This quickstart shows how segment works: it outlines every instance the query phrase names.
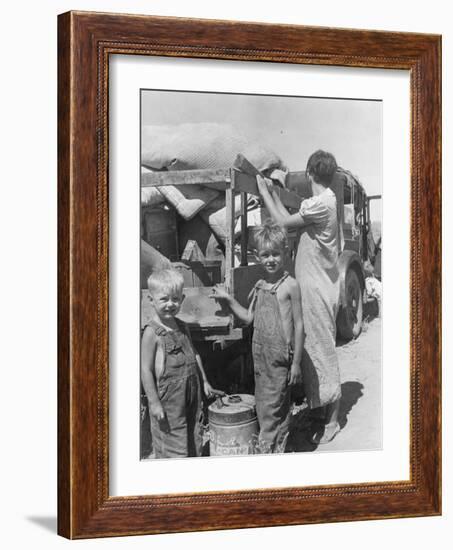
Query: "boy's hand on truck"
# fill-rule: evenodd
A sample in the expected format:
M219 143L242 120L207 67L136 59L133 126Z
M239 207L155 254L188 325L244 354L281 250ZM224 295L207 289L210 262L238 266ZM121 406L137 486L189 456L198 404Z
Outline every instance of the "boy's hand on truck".
M229 294L227 293L225 289L218 286L215 286L212 290L212 294L209 295L209 298L212 298L218 300L223 300L229 302L231 298Z

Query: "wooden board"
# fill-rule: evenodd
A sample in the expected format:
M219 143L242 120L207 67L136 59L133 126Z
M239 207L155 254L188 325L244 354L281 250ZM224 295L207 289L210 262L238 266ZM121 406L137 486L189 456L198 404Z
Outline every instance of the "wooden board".
M213 184L218 185L220 189L225 188L226 184L230 182L230 171L225 169L213 170L202 169L201 170L168 171L156 172L146 172L141 175L141 187L162 186L169 186L209 184Z
M259 192L255 178L247 174L236 172L236 180L235 184L236 190L259 196ZM276 187L275 189L284 205L288 208L299 209L302 199L299 195L285 189Z
M178 317L191 326L197 326L202 328L223 329L227 329L231 323L231 318L229 312L221 307L220 303L209 297L213 291L213 287L194 287L190 288L184 288L184 293L185 297ZM141 299L141 324L142 328L150 317L152 309L147 290L142 290Z
M264 276L264 272L263 267L259 264L252 265L235 267L233 270L233 294L236 299L242 306L247 308L249 303L248 297L256 282Z

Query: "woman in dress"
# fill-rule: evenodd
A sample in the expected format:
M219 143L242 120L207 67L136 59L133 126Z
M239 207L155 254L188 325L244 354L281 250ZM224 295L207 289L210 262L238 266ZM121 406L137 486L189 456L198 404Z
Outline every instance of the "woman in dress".
M341 393L341 387L338 360L335 347L336 341L336 316L339 304L339 281L338 258L340 242L335 193L330 188L337 166L336 160L332 154L319 150L312 154L308 160L306 173L311 185L313 196L302 202L298 213L290 214L280 200L269 180L257 176L258 188L266 207L274 221L287 229L300 228L301 232L295 263L295 276L301 288L303 321L306 335L302 364L302 373L305 390L310 408L324 411L325 424L323 432L315 435L315 442L325 443L333 439L340 429L338 422L338 415Z

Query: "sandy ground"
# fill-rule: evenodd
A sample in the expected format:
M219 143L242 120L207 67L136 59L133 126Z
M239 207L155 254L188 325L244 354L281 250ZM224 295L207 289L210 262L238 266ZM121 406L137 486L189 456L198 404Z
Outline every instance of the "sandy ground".
M381 318L375 318L370 322L365 324L361 335L355 340L343 345L339 343L336 349L339 357L342 391L339 419L341 430L331 442L320 446L312 444L309 440L310 434L313 430L313 421L309 419L307 411L303 410L293 418L294 422L292 437L288 443L287 451L293 452L298 451L319 452L353 450L365 450L380 449L382 445L382 401L381 396L382 386L381 351Z
M337 347L342 387L342 396L340 404L339 422L341 430L331 442L319 446L312 443L311 438L318 424L311 418L309 409L302 404L292 419L291 431L287 446L286 452L314 452L376 450L382 448L382 401L381 396L382 390L381 347L381 318L375 318L371 321L364 323L363 331L357 339L345 344L338 342ZM142 445L148 447L149 441L149 425L144 432L147 436L146 442L142 437ZM142 457L148 456L146 450L142 448ZM153 458L152 454L147 458Z

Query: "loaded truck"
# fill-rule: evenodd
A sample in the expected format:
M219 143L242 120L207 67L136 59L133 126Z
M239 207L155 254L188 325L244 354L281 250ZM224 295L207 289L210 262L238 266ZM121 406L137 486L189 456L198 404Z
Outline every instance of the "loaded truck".
M218 306L209 296L212 285L221 284L245 306L248 293L261 275L261 268L253 262L250 252L253 229L249 222L251 204L256 207L258 194L254 172L242 155L238 155L234 167L220 170L191 170L148 172L142 175L142 187L182 186L199 185L225 193L225 237L221 243L212 237L205 224L194 221L188 223L181 220L175 211L167 207L142 209L142 236L146 243L163 255L182 271L187 287L185 291L186 297L181 314L189 325L196 340L200 340L226 343L243 338L244 327L237 326L236 321L226 313L218 310ZM331 187L336 194L342 251L339 258L340 280L340 305L337 318L338 335L345 340L356 338L361 332L363 320L363 300L365 285L363 265L365 261L372 260L374 249L370 218L370 200L379 199L378 195L369 198L359 180L346 170L338 169ZM285 188L278 188L281 200L290 211L296 211L303 199L311 196L311 189L304 171L287 173ZM297 233L292 233L290 237L291 254L293 259L297 248ZM146 269L142 266L142 280L146 280ZM239 213L237 206L238 198L240 202ZM146 317L146 311L142 311L142 317ZM143 299L145 309L148 301Z
M262 274L261 266L254 260L253 247L254 224L261 222L266 213L258 207L259 197L255 176L240 169L243 163L229 169L213 170L147 171L142 173L141 188L169 186L179 189L183 186L200 185L224 194L224 207L218 211L224 225L221 238L212 231L212 227L199 215L185 220L170 203L166 202L155 205L142 205L141 283L142 293L141 317L143 326L149 314L150 303L147 297L146 281L152 269L170 265L180 270L184 278L184 300L180 315L189 326L194 343L217 386L231 394L240 392L253 393L253 372L250 350L250 328L239 324L228 311L223 311L217 302L209 297L215 284L221 284L246 307L249 292ZM375 254L370 221L370 200L380 197L368 197L361 183L347 171L338 170L332 186L337 198L338 217L343 248L339 258L341 285L340 307L337 318L338 336L345 340L355 338L361 333L363 318L363 298L365 283L363 264ZM277 189L283 204L291 211L297 211L302 200L312 194L305 172L289 172L286 178L286 187ZM141 458L149 456L151 448L147 399L142 389ZM298 242L297 233L289 234L290 253L288 269L292 270Z

